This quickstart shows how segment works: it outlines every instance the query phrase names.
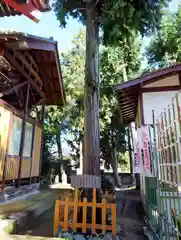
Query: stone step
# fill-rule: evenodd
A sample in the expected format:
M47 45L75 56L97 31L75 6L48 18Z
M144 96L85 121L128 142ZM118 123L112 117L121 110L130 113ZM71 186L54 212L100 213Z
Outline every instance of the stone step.
M15 235L1 235L0 233L0 239L7 240L51 240L49 239L53 240L57 240L57 238L47 237L39 237L35 236Z

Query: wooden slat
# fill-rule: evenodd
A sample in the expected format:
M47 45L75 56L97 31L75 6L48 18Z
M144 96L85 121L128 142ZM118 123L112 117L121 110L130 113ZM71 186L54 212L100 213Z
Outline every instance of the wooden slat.
M7 148L8 136L10 120L10 111L7 110L0 106L0 115L1 113L0 120L1 120L0 123L1 123L0 126L0 180L2 180L3 174L4 164L6 153Z
M101 203L96 203L96 208L102 208L103 206L103 204ZM69 207L73 207L74 206L74 202L68 202L67 205L68 203ZM79 202L78 205L79 207L83 207L84 206L83 202ZM87 202L87 207L92 207L92 202ZM60 205L63 206L65 205L66 201L62 201L61 199ZM112 206L112 204L108 203L107 206L107 208L111 208Z
M23 158L22 163L21 178L29 178L30 176L31 161L31 158Z
M7 158L6 167L5 180L13 180L18 178L19 161L21 159L18 157L8 156Z
M64 222L63 227L64 231L67 231L68 229L68 215L69 211L68 213L69 208L68 199L67 196L65 200L64 213Z
M96 190L94 187L93 192L92 207L92 232L95 233L96 233L96 227L95 229L96 223Z
M103 232L104 234L106 230L105 226L106 228L106 212L107 206L106 205L106 201L104 198L102 201L102 206L103 204L102 209L102 220L103 230L102 228Z
M116 204L107 204L105 199L102 200L102 203L96 203L96 189L93 189L93 197L92 202L88 202L86 197L83 200L83 202L79 202L78 197L78 189L76 189L75 192L75 196L74 201L71 201L67 196L65 200L65 201L60 200L56 202L56 208L58 208L60 208L60 206L64 206L64 219L62 222L60 216L60 210L59 213L59 218L57 215L58 210L55 210L54 229L54 234L56 233L59 226L63 226L63 231L67 231L68 227L72 227L75 232L77 228L82 228L82 233L86 233L87 228L91 229L92 233L96 233L96 229L102 230L104 232L108 230L113 232L112 233L114 238L116 237ZM102 208L102 224L96 224L96 211L95 211L97 207ZM106 225L106 211L109 207L112 211L111 210L112 216L112 225ZM82 223L77 223L77 207L82 207L83 209L83 214ZM87 224L87 207L92 207L92 223ZM76 209L74 212L73 218L73 222L72 223L68 221L69 215L69 209L71 208L75 209L76 205ZM57 219L59 219L59 221L57 224ZM58 204L60 205L57 207L57 203Z
M32 177L39 176L39 172L40 158L41 143L42 129L40 127L36 126L35 125L35 129L34 142L33 147L32 164L32 168L31 175Z
M75 189L74 203L74 207L73 220L73 231L77 232L76 231L76 225L77 221L78 207L78 188Z
M34 81L27 72L25 72L22 66L15 60L13 56L9 51L5 51L5 55L7 58L16 68L26 79L26 80L30 81L31 84L35 90L39 93L42 98L45 98L45 94L44 93L40 88Z
M24 69L26 68L27 71L30 77L31 74L33 76L32 79L35 79L35 83L39 85L40 89L42 89L42 81L38 74L38 69L34 60L27 52L26 55L25 55L18 51L14 51L14 52L13 56L16 61L17 58L17 60L22 62ZM29 63L28 61L29 59Z
M115 236L116 236L116 205L114 204L113 203L111 207L112 213L112 219L111 217L112 221L112 235Z
M59 225L60 215L60 200L56 200L55 210L54 215L54 235L58 229Z
M101 230L105 229L107 231L112 231L112 226L110 225L106 225L104 226L100 224L96 224L96 229ZM77 228L82 228L83 226L83 224L81 223L77 223ZM86 224L86 228L90 228L91 229L92 228L92 224ZM63 226L64 222L65 221L61 221L60 220L59 225ZM68 226L72 228L73 224L69 222L68 225Z
M86 233L86 228L87 228L86 224L87 222L87 198L84 198L83 201L83 212L82 227L82 232L85 233Z

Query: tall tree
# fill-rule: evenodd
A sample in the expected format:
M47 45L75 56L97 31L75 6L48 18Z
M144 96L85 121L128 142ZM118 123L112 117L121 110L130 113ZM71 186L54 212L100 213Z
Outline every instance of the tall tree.
M61 25L66 26L66 17L71 16L80 20L86 24L86 64L85 79L84 102L84 146L85 150L84 159L86 163L85 173L95 175L99 175L100 156L99 125L99 25L102 29L104 42L109 43L115 42L125 35L130 35L132 31L139 31L143 34L147 34L157 26L160 20L162 7L166 4L167 0L142 0L138 1L134 0L133 1L101 0L58 0L54 2L54 7L58 20L60 20Z
M117 185L120 185L118 173L118 164L125 162L123 157L125 152L128 150L126 144L126 129L124 125L120 121L120 116L118 103L115 95L113 90L113 86L118 83L125 81L125 77L128 80L132 78L135 74L139 72L140 65L141 61L140 46L141 42L139 37L135 34L134 37L131 36L119 41L116 47L109 46L101 53L100 64L101 62L100 71L101 82L100 87L100 94L101 106L100 115L101 137L100 145L101 147L101 157L105 162L107 167L111 166L113 170L114 175Z
M181 60L181 29L180 25L181 19L181 6L180 6L177 12L164 18L163 18L160 30L154 35L147 49L146 53L148 60L149 65L153 68L158 67L163 67L169 65L174 62L180 62Z
M127 77L125 78L129 79L139 71L140 61L141 61L140 50L140 38L134 34L134 37L130 36L129 38L119 41L119 45L116 47L112 47L102 48L100 56L100 75L101 79L100 88L100 104L101 102L100 117L101 136L100 145L100 157L106 163L105 165L108 169L111 165L116 174L117 166L114 156L116 156L119 163L123 163L124 159L120 156L120 152L124 153L126 151L125 128L120 122L119 110L118 107L116 97L113 90L113 85L125 81L122 71L124 66ZM77 163L82 157L83 153L80 149L82 145L83 135L83 85L85 73L84 74L85 41L85 32L81 31L73 40L73 49L67 53L63 55L62 64L63 75L64 79L68 84L67 94L73 103L71 110L69 113L67 125L69 126L68 134L66 134L66 140L73 150L71 154L73 158ZM112 142L111 132L116 133L116 143ZM118 176L115 174L116 180Z

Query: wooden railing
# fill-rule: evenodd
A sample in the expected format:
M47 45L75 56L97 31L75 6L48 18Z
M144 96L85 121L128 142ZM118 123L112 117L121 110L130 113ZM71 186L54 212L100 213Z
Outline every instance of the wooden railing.
M107 203L106 199L103 199L101 203L97 203L96 200L96 189L93 189L93 195L92 202L88 202L86 197L84 198L82 203L79 199L78 189L75 189L74 199L71 199L70 196L66 196L64 200L56 200L55 212L54 219L54 235L55 235L59 227L61 227L63 231L67 231L70 226L74 230L72 231L76 232L78 227L82 229L82 233L86 233L87 228L91 229L92 234L96 233L96 230L102 230L103 233L107 231L111 231L113 236L116 237L116 204L114 203ZM102 216L102 224L96 224L96 210L97 208L101 208ZM111 225L106 225L106 217L107 209L111 209L112 217L111 216L112 221ZM92 208L92 223L87 223L87 210L88 206ZM78 223L77 220L78 212L80 207L82 207L82 223ZM72 222L68 222L70 217L72 218Z

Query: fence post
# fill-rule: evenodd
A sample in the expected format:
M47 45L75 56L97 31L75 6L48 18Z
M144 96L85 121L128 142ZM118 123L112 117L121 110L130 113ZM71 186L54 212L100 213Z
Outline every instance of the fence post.
M103 199L102 202L102 229L103 233L105 233L106 227L106 210L107 208L106 203L106 199ZM112 217L113 219L113 214Z
M64 214L64 219L63 230L66 231L68 230L68 215L69 201L68 197L65 198Z
M54 228L53 233L55 237L55 235L57 230L59 226L59 221L60 215L59 217L60 213L60 200L56 200L55 210L54 219Z
M116 204L112 204L111 209L112 207L112 233L113 237L117 238L116 237Z
M96 188L93 188L93 192L92 205L92 229L91 229L93 234L96 233Z
M74 208L73 212L74 210L73 215L73 231L76 231L77 224L77 220L78 208L78 188L75 188L74 203Z
M83 213L82 228L82 232L85 233L86 233L87 218L87 198L84 198L83 201Z

